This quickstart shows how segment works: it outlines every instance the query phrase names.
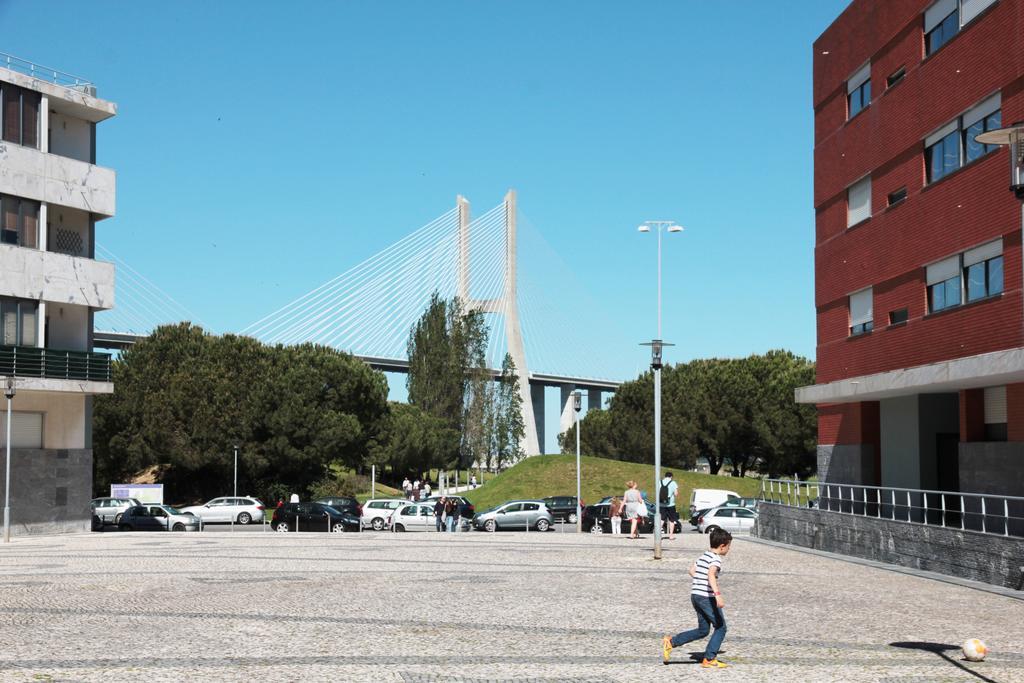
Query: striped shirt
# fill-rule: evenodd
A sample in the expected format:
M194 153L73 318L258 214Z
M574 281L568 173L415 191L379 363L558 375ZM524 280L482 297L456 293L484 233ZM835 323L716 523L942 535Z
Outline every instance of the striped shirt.
M700 596L713 597L715 592L710 585L708 577L711 568L716 566L719 577L722 570L721 556L711 551L705 551L696 561L696 570L692 581L691 590L691 594Z

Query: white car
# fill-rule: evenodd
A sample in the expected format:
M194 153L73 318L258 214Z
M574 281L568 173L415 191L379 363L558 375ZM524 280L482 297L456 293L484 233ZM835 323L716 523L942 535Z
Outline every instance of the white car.
M732 506L721 506L705 511L698 519L698 530L702 533L708 533L715 528L720 528L730 532L749 532L757 519L757 512L746 507Z
M221 497L210 500L206 504L181 508L181 512L193 514L201 519L204 524L213 523L225 523L236 522L240 524L248 524L254 522L261 523L264 519L264 505L257 498L247 497Z
M365 502L362 506L361 522L363 527L369 527L378 531L385 529L389 526L394 511L409 504L408 500L400 499L372 499Z
M436 531L436 519L433 508L433 503L427 504L408 504L394 511L392 522L393 531L399 532L414 531ZM466 518L461 518L459 531L469 531L471 522Z
M131 507L142 505L136 498L124 498L102 497L91 500L92 514L98 519L100 525L107 524L119 525L124 512Z

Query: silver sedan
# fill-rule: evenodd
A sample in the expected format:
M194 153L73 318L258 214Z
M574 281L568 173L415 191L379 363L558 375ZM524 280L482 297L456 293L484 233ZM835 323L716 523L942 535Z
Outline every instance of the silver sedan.
M525 500L521 501L510 501L484 512L476 514L472 520L474 528L478 530L493 531L501 529L535 529L542 532L546 531L553 525L553 516L543 501L537 500Z

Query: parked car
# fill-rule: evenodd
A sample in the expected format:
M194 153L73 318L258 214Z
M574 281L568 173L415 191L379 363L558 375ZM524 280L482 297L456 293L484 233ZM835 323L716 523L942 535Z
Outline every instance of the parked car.
M194 515L183 512L167 505L157 504L131 506L123 513L118 525L119 530L126 531L200 531L200 519Z
M731 499L738 499L742 497L732 491L717 489L708 489L696 488L691 491L689 510L691 515L700 510L716 507L726 502Z
M502 529L535 529L542 532L547 531L552 525L554 520L550 511L542 500L522 500L518 501L509 501L484 512L475 515L472 520L473 527L478 530L495 531Z
M409 501L402 499L392 499L372 499L365 502L362 506L361 522L364 527L368 527L379 531L384 529L390 525L392 517L395 511L403 506L408 505Z
M578 499L574 496L554 496L543 499L555 520L567 522L574 525L577 522L579 510Z
M318 498L312 502L324 504L339 511L347 513L360 518L362 511L362 505L360 505L356 498L348 496L330 496L326 497Z
M758 498L731 498L724 503L719 507L744 507L756 511ZM699 510L691 514L690 523L693 527L697 527L699 517L711 507Z
M581 525L583 532L596 533L611 533L611 520L609 514L611 497L607 497L595 504L585 506L583 510ZM648 516L642 519L638 525L638 533L652 533L654 526L654 505L649 502L645 501L648 509ZM629 534L631 524L623 512L621 526L622 533Z
M397 532L426 531L436 531L436 520L433 501L423 503L408 503L394 511L392 519L393 530ZM470 527L470 518L463 516L460 521L459 531L468 531Z
M200 518L204 524L236 522L240 524L248 524L255 521L262 523L264 516L264 505L258 499L248 496L243 497L221 497L213 499L202 505L188 506L180 509L185 513L191 513Z
M741 506L720 506L707 511L698 519L698 530L702 533L709 533L717 527L731 532L748 531L753 527L757 517L757 512Z
M109 524L118 525L124 512L131 507L142 505L137 499L129 498L99 497L91 501L92 514L98 519L101 525ZM94 529L96 523L94 519Z
M319 502L308 502L304 503L287 503L275 509L272 517L271 528L278 532L305 531L318 532L332 532L337 533L361 530L361 523L358 517L348 512L344 512Z
M461 517L465 519L471 519L475 514L475 506L466 498L462 496L452 495L443 497L457 500L461 507ZM431 506L443 496L440 495L433 495L419 502L424 503L429 503Z

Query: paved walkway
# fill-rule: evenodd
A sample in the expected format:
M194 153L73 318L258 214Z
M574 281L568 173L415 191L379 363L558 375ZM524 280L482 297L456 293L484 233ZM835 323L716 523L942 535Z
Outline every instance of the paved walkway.
M0 552L0 681L210 680L467 682L498 681L589 681L607 683L715 678L720 681L868 681L930 683L941 681L1024 681L1024 601L737 539L722 578L730 627L722 657L732 668L705 672L687 655L701 646L676 650L672 666L662 666L659 647L661 634L693 626L685 567L707 542L705 536L687 535L671 542L661 563L650 560L649 541L567 534L290 534L239 532L228 534L105 534L18 539ZM961 663L956 645L972 636L984 638L995 651L984 664Z

